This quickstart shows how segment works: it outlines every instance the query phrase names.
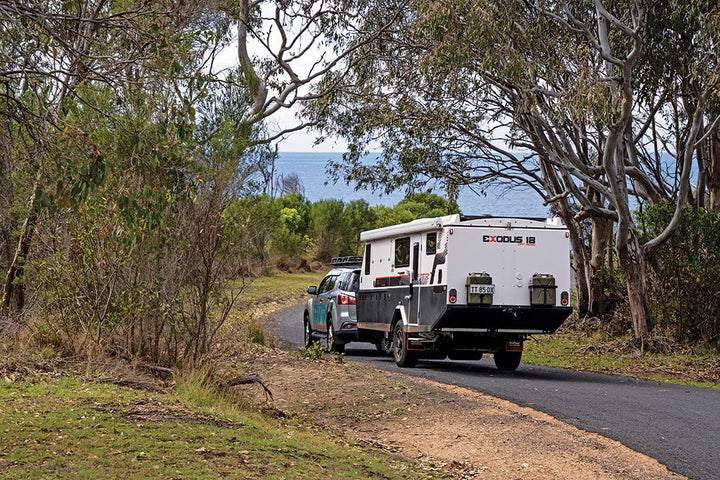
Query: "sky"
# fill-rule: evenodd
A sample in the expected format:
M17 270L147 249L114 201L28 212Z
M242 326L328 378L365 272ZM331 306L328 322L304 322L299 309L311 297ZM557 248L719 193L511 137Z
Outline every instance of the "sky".
M331 137L318 145L314 145L317 134L306 130L302 130L287 135L277 142L278 152L346 152L346 143L341 139ZM299 122L295 117L295 109L283 109L274 114L268 127L273 131L277 131L284 127L295 125Z

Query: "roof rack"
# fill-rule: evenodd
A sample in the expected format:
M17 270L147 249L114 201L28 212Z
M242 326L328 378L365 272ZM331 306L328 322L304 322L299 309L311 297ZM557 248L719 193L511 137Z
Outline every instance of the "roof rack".
M363 257L359 256L344 256L340 257L332 257L330 264L334 266L358 266L362 264Z
M487 214L485 215L460 215L460 221L491 219L502 218L519 219L524 220L539 221L544 222L548 219L544 217L518 217L510 216L512 217L504 216L495 216Z

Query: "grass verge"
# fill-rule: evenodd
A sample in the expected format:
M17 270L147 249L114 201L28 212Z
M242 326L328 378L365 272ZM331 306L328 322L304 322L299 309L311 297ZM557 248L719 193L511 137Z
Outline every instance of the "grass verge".
M704 352L696 353L676 346L665 352L642 352L629 335L613 338L599 332L565 331L548 336L536 337L525 343L523 362L533 364L610 374L680 384L720 389L720 356L714 353Z
M230 314L226 327L226 338L230 339L230 344L223 345L219 349L225 352L238 349L244 346L263 345L268 344L263 327L258 322L263 316L275 311L304 302L308 297L306 290L309 285L317 285L323 277L325 270L320 272L278 273L272 276L262 277L248 281L236 306Z
M16 379L7 378L0 382L0 467L7 479L48 478L243 478L311 479L352 478L425 479L440 478L421 466L400 461L380 450L363 448L327 433L288 425L285 421L233 406L219 397L206 401L204 408L182 402L182 396L133 390L109 384L86 382L79 378L43 375L32 378Z

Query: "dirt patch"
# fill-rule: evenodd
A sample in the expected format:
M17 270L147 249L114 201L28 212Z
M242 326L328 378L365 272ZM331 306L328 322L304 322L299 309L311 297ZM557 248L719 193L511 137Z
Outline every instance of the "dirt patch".
M93 408L99 411L119 414L125 419L134 422L165 422L178 423L207 424L222 428L235 428L244 426L240 423L220 420L215 417L195 411L179 403L170 403L152 399L142 399L137 401L126 403L93 403Z
M613 440L583 431L540 412L463 388L380 370L358 363L339 363L330 359L312 361L289 352L273 351L255 355L251 360L246 358L274 394L274 407L293 417L329 428L337 428L349 437L361 443L382 448L408 459L418 459L433 465L456 478L517 479L581 478L586 479L673 479L686 478L669 471L656 460L632 450ZM258 386L238 386L243 392L260 402L264 399Z

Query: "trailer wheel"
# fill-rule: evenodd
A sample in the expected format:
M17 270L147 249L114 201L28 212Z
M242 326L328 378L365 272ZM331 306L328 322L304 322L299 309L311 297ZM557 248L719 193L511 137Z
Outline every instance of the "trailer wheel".
M313 340L312 335L312 329L310 324L308 312L306 310L304 313L303 327L304 335L304 345L306 349L311 346Z
M494 361L497 368L502 371L513 371L517 369L519 365L521 360L522 352L513 352L499 351L494 353Z
M327 319L327 337L326 350L329 352L336 352L341 353L344 351L345 345L342 343L338 343L338 342L335 336L334 327L332 321L332 317L328 316Z
M400 367L412 367L416 364L417 358L416 354L407 350L407 336L403 329L402 321L397 321L394 326L393 335L393 352L395 363Z

